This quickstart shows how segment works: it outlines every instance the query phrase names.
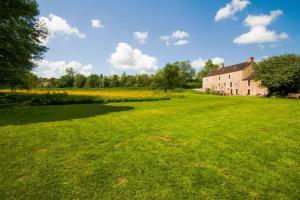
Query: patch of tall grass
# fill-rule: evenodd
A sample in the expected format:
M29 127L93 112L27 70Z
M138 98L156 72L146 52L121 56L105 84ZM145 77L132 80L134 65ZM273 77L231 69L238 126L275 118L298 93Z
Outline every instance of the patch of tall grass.
M146 91L140 93L135 91L106 91L100 94L99 91L61 91L57 92L43 91L36 90L32 92L19 91L15 93L4 91L0 91L0 105L11 105L15 104L22 105L52 105L75 104L86 104L99 103L122 102L136 102L149 101L168 100L172 97L182 97L182 95L170 94L165 94L157 93L153 92L149 93Z

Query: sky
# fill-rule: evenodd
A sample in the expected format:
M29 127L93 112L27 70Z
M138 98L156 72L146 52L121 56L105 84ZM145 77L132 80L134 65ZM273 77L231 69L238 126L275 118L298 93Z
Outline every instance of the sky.
M58 77L62 75L66 68L72 67L77 72L85 75L94 74L103 74L108 75L125 73L130 74L146 73L151 74L163 67L166 63L184 60L189 60L194 68L198 71L202 68L207 59L211 59L217 64L224 62L225 66L246 61L248 57L253 56L256 61L275 55L290 53L300 53L300 0L209 0L204 1L194 0L89 0L82 1L77 0L38 0L40 12L39 21L45 24L49 31L49 37L43 42L49 49L34 71L41 77Z

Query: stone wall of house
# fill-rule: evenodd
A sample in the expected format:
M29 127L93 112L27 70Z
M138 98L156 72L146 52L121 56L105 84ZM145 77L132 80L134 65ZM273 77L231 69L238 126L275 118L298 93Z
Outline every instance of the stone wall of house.
M233 95L237 93L239 94L242 88L242 81L241 83L243 73L241 72L243 71L238 71L236 72L235 72L223 74L207 77L206 76L203 80L203 85L205 90L210 90L217 91L220 93L231 94Z
M248 66L250 67L248 67L243 70L229 73L212 76L203 78L203 87L204 91L214 91L218 92L222 94L233 95L250 95L254 96L261 95L266 95L267 93L267 89L260 86L260 82L259 81L251 80L242 80L246 77L251 74L253 70L251 65Z
M239 95L244 95L259 96L263 96L267 95L268 91L266 88L261 87L261 85L260 81L250 80L244 80L242 81L242 85L241 94Z

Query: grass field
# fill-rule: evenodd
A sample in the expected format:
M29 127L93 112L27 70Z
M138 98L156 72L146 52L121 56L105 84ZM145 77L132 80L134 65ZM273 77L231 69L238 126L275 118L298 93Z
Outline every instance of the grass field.
M72 88L74 89L34 89L29 92L26 90L17 90L17 93L34 94L44 94L49 92L51 93L55 92L56 93L60 93L65 92L69 95L84 96L93 96L107 98L140 98L138 99L149 98L161 97L170 96L182 96L182 94L177 92L172 92L165 93L165 92L161 90L139 89L140 90L134 89L120 89L116 88L110 89L98 89L100 88L94 89L76 89ZM11 91L8 89L0 89L0 93L8 93Z
M0 199L300 199L300 101L285 99L274 99L250 97L224 97L186 92L184 98L174 98L168 101L130 102L97 104L46 106L0 107Z

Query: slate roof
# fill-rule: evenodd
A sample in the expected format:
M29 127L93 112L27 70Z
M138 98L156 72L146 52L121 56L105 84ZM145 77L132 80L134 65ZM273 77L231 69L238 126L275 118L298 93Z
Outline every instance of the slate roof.
M247 62L243 62L245 63L241 63L233 65L220 68L212 71L208 73L205 77L207 77L217 75L229 73L238 71L242 70L248 66L249 66L249 63Z

